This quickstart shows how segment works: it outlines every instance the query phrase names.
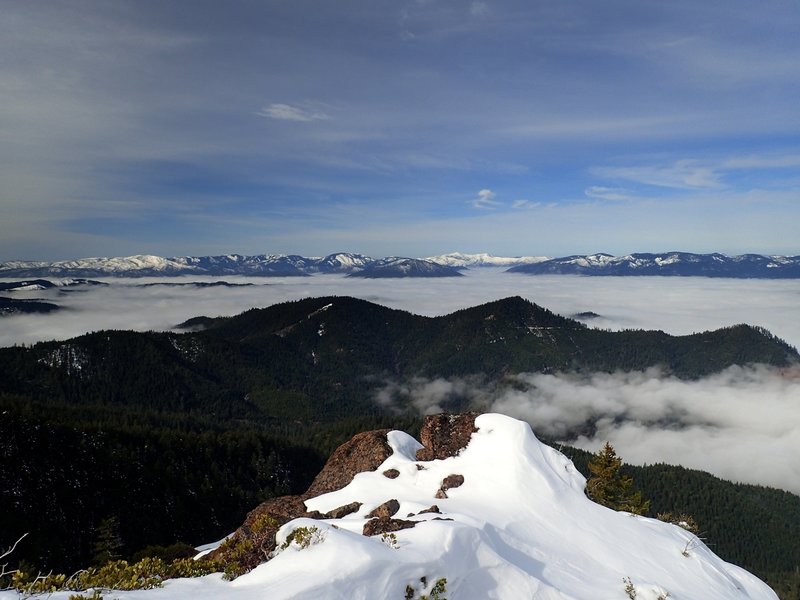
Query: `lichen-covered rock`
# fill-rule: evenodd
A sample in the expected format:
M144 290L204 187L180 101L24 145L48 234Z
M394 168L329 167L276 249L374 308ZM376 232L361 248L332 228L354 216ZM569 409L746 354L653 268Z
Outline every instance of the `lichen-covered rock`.
M296 518L340 518L358 510L361 504L356 502L337 508L324 515L316 511L309 512L304 504L306 499L341 489L350 483L357 472L374 471L392 452L386 437L389 429L359 433L335 450L322 470L305 493L301 495L279 497L268 500L251 511L244 522L228 540L210 554L211 558L219 560L229 568L229 575L236 576L247 572L268 559L276 547L276 534L280 526Z
M310 498L341 489L350 483L356 474L365 471L374 471L391 455L392 451L387 441L388 429L360 433L336 449L327 462L323 470L319 473L303 496L305 498Z
M363 528L363 535L368 536L372 536L385 533L389 533L401 530L415 527L417 522L408 520L388 518L374 518L367 522Z
M471 412L457 415L447 414L430 415L425 418L420 435L420 441L424 447L417 451L416 456L417 460L424 461L439 459L444 459L455 456L467 446L473 433L477 431L475 423L478 413Z
M391 517L397 513L400 507L399 502L395 499L390 499L377 507L368 514L368 518L387 518Z
M324 519L340 519L348 515L358 511L362 504L361 502L352 502L350 503L336 508L324 514Z
M385 470L383 473L384 476L390 479L395 479L400 476L400 472L396 469L392 468L392 469Z

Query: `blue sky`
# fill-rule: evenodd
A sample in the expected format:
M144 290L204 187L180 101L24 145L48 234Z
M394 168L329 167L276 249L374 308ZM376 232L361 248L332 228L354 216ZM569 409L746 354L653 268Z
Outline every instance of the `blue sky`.
M524 255L682 250L800 254L800 7L795 0L657 1L642 0L458 1L443 0L283 1L82 1L0 2L0 259L57 259L149 253L163 255L282 252L317 255L338 251L423 256L455 251Z

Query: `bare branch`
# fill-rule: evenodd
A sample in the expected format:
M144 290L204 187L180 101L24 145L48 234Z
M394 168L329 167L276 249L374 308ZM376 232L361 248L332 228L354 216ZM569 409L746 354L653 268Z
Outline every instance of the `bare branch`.
M13 553L17 546L28 534L29 533L24 533L20 538L16 540L16 541L11 548L6 550L1 554L0 555L0 559L2 559L8 556Z

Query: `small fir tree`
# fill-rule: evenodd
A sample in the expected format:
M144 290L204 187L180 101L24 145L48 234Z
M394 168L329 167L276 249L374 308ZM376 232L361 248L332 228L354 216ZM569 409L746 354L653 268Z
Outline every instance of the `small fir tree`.
M586 491L589 498L601 505L620 511L624 511L640 515L646 514L650 506L650 501L643 501L641 491L635 489L632 477L619 473L623 462L617 455L610 443L606 442L604 446L592 459L588 465L591 476L587 482Z
M119 520L115 515L102 520L96 529L96 536L94 547L93 563L98 566L102 566L110 562L120 558L120 551L123 545L119 531Z

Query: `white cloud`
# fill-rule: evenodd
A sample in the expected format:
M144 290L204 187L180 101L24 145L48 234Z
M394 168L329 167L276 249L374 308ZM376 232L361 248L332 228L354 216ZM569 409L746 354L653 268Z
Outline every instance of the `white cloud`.
M687 381L665 376L656 367L642 372L588 375L527 373L508 378L501 382L488 382L479 377L426 380L418 378L406 384L388 383L376 396L383 406L409 404L422 414L433 414L448 408L448 402L456 398L480 410L498 412L528 421L536 433L595 452L608 440L627 463L650 464L660 462L704 470L728 480L765 485L800 493L800 409L800 366L782 370L761 366L733 366L720 373L695 381ZM592 435L578 435L588 427L595 429Z
M595 167L590 170L593 174L610 179L622 179L653 186L682 189L701 189L718 188L722 186L719 173L711 166L693 159L682 159L669 166L639 166L617 167Z
M531 201L526 199L520 199L513 202L512 207L516 209L530 209L538 207L543 204L540 202Z
M502 205L495 200L496 195L491 189L481 189L478 193L476 198L472 199L469 203L474 207L480 209L486 209L495 208Z
M318 120L325 120L331 118L326 113L316 110L303 108L286 104L278 103L265 106L258 112L258 115L278 120L283 120L303 122L308 122Z
M597 199L613 201L628 201L637 199L638 198L629 191L623 188L614 188L599 186L590 186L584 190L584 194L588 197Z

